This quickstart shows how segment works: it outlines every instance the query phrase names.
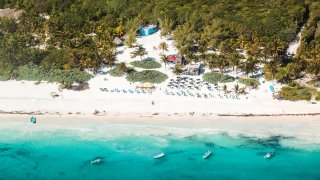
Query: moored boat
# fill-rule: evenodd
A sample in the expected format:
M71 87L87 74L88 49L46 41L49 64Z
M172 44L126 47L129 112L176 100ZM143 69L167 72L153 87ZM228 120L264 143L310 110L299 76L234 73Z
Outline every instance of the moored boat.
M91 164L98 164L102 162L104 160L102 158L98 158L96 159L91 161Z
M164 157L165 156L167 155L165 153L161 153L152 157L155 159L159 159Z
M269 152L265 154L264 157L266 159L268 159L272 157L273 155L274 157L274 153L273 152Z
M207 150L202 157L204 159L206 159L210 157L212 153L210 150Z

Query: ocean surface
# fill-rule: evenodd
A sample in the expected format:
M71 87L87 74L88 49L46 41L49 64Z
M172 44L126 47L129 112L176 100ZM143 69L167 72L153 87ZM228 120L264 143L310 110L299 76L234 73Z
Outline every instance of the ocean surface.
M320 179L320 149L318 144L307 144L295 137L286 137L276 136L260 138L242 135L232 136L227 133L185 133L180 129L178 133L169 133L157 132L157 127L143 126L91 124L69 128L48 128L12 123L9 128L1 127L0 136L0 179L106 179L210 179ZM206 150L211 150L214 154L208 159L201 159ZM163 152L167 154L165 158L154 160L153 156ZM90 161L98 158L104 159L101 164L92 165ZM266 160L263 155L268 152L274 152L275 156Z

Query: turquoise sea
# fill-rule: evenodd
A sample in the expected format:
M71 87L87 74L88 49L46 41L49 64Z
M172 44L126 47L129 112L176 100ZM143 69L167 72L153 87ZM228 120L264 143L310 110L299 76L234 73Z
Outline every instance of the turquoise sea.
M91 131L75 129L65 129L61 128L53 130L44 129L28 130L33 126L28 126L20 130L2 128L0 132L0 179L101 179L289 179L320 179L320 148L313 143L312 148L302 142L300 147L296 137L286 137L276 136L260 139L256 137L248 137L243 135L231 136L226 133L209 134L201 133L188 136L170 134L152 134L118 133L114 135L110 130L117 132L118 126L108 127L109 131L90 127ZM103 163L91 166L90 161L98 157L103 158ZM202 155L207 150L212 150L213 154L209 159L202 159ZM168 155L162 159L155 160L151 156L164 152ZM265 152L275 152L275 156L270 159L263 159ZM121 128L121 132L126 129L130 131L130 125ZM143 127L147 132L149 127Z

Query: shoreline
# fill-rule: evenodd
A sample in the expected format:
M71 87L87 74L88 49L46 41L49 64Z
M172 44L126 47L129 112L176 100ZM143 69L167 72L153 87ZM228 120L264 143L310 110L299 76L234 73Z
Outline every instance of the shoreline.
M314 150L320 148L320 116L226 116L195 114L191 116L187 114L160 114L156 115L140 113L129 113L125 114L116 113L103 116L95 115L76 114L56 115L35 115L37 123L33 125L30 121L31 114L0 114L0 130L19 131L24 133L44 131L48 132L61 131L76 132L80 133L82 137L96 136L98 134L103 134L109 137L117 137L121 136L125 137L134 136L176 136L182 138L193 136L208 136L222 134L229 136L232 138L250 137L260 139L269 139L275 137L290 138L290 143L284 141L284 145L296 148L307 147Z
M170 115L177 116L189 116L191 117L195 115L207 116L228 117L282 117L303 116L320 116L320 113L277 113L271 114L267 113L265 114L259 113L255 114L251 113L240 113L231 114L233 113L227 114L214 113L196 112L184 112L186 113L180 112L174 113L152 112L136 112L132 113L110 112L100 112L89 114L78 112L74 113L68 112L70 113L54 112L56 113L43 112L37 111L39 112L35 112L13 111L4 111L0 110L0 117L3 115L38 115L42 116L46 115L53 116L73 116L73 115L77 116L98 117L106 117L116 115L116 116L130 114L136 115L141 114L145 114L142 116L152 116L165 115L172 116Z

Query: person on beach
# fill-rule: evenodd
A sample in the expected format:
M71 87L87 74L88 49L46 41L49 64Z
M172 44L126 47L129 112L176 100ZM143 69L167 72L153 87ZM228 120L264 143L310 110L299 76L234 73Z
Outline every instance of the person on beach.
M155 103L153 99L152 104L153 106Z

